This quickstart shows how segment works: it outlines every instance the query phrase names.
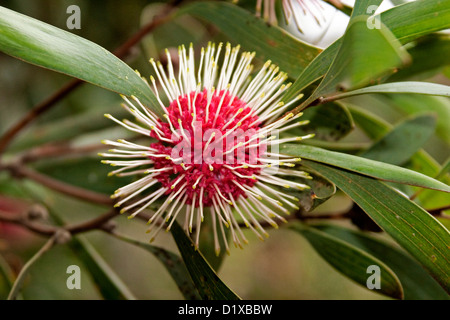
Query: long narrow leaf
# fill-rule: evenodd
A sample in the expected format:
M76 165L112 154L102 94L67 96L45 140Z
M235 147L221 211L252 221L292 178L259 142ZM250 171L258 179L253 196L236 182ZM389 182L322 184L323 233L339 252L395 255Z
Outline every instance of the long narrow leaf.
M436 123L436 119L433 115L425 114L404 120L393 128L390 132L380 139L375 142L371 147L358 156L395 165L402 165L412 157L427 141L431 137L435 130Z
M199 251L194 248L194 245L176 221L171 228L172 234L181 253L183 259L194 283L202 298L206 300L238 300L240 299L232 290L227 287L217 275Z
M298 223L290 224L290 229L298 232L303 235L323 258L328 262L337 270L349 278L366 288L368 278L371 275L366 272L370 266L376 266L380 268L380 287L376 291L393 298L399 299L403 299L403 289L399 280L393 271L381 261L360 249L333 236L312 228L307 227Z
M446 0L416 0L393 8L379 14L376 17L391 30L397 39L404 44L427 34L437 31L445 29L450 27L450 1Z
M395 110L401 113L401 114L410 115L420 114L424 112L424 108L428 112L434 112L437 116L437 122L436 135L448 145L450 145L450 132L448 124L450 123L450 100L448 97L412 94L385 94L381 95L377 95L375 99L379 99L381 103L390 105Z
M360 108L353 106L348 106L358 126L372 139L377 140L388 134L391 129L392 131L392 126L388 123L369 112ZM439 163L431 157L428 153L421 149L412 156L407 164L408 168L434 178L446 184L450 183L449 175L446 175L439 177L438 175L441 169ZM429 209L447 205L449 204L450 200L447 194L433 190L421 189L416 194L421 205ZM398 159L403 156L401 150L410 148L402 145L402 148L396 152ZM441 120L441 116L439 116L437 121Z
M74 251L84 264L91 274L101 293L106 300L134 300L136 299L129 289L107 263L84 236L75 236L69 244L69 247Z
M299 93L307 86L324 76L329 69L332 63L342 44L342 37L329 46L312 61L295 81L290 89L285 95L285 99L286 101L297 95ZM362 0L356 2L352 11L351 21L362 15L367 15L367 10L369 6L378 6L383 0Z
M383 93L398 93L419 94L426 95L445 96L450 97L450 87L445 85L432 83L411 81L406 81L402 82L399 82L382 84L359 89L339 94L330 98L330 100L336 100L349 97L366 94Z
M414 47L408 48L408 52L411 56L414 63L400 70L388 78L388 82L397 82L407 80L409 81L427 79L436 74L446 66L450 65L450 55L441 53L446 52L450 52L450 34L432 34L416 41ZM431 60L430 57L434 57Z
M351 198L386 232L415 258L419 261L447 292L450 292L450 265L449 243L450 235L447 229L426 211L410 200L388 186L377 180L354 173L335 168L312 161L305 161L306 165L320 172Z
M378 140L389 133L392 129L392 125L372 113L355 106L346 104L348 107L356 123L370 139ZM411 169L418 171L426 175L433 177L436 175L439 170L439 164L429 155L423 150L419 150L411 159Z
M75 253L77 257L84 265L91 275L93 281L104 298L110 300L135 300L136 298L123 281L86 238L82 235L75 235L66 245ZM24 191L27 198L31 198L38 202L43 203L49 210L50 215L55 224L63 227L67 223L59 210L64 210L64 200L57 195L42 188L38 185L34 183L28 183L26 182L21 184L21 189Z
M357 88L376 80L382 76L391 73L396 68L403 65L409 61L409 56L405 50L387 27L381 24L379 28L369 29L367 25L368 16L361 16L351 21L342 39L340 48L324 78L312 95L302 104L305 105L322 96L328 96L340 90L347 90Z
M160 114L161 110L156 98L150 88L137 73L121 60L105 49L90 41L73 34L40 21L0 6L0 51L33 64L72 76L116 92L129 96L133 95L137 97L150 108Z
M450 1L434 0L419 0L400 5L373 17L384 24L403 45L421 36L450 27ZM314 59L312 63L304 70L291 87L284 97L286 101L296 96L305 88L325 75L340 47L342 39L339 39L331 45ZM360 10L359 14L367 14L365 10Z
M119 235L115 233L113 235L117 238L126 242L130 243L143 249L151 253L162 263L173 279L186 300L197 300L200 298L196 289L193 284L188 272L181 258L176 254L165 249L141 242L123 235Z
M280 151L287 154L328 164L382 180L417 186L448 192L450 192L450 186L436 180L420 173L400 167L356 156L327 150L311 146L289 144L281 145Z
M370 236L365 233L334 225L322 223L314 226L316 228L330 235L334 236L363 250L371 254L375 257L386 263L398 277L404 290L404 296L405 300L415 299L419 300L428 299L450 300L450 297L436 281L410 256L400 249L389 243L380 239Z

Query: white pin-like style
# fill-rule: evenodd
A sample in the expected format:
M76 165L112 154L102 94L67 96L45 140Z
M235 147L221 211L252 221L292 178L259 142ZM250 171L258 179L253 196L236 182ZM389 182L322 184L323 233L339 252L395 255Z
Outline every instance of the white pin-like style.
M256 0L256 17L260 17L270 24L279 26L297 38L320 48L325 48L343 35L350 18L340 10L349 4L350 0Z
M296 121L302 114L287 113L303 96L298 96L289 101L282 101L283 94L291 85L285 83L287 76L270 61L264 64L258 72L254 72L252 63L255 53L245 52L239 54L240 46L232 47L228 42L225 46L211 44L201 49L198 66L192 45L187 49L182 45L178 51L178 68L172 64L174 60L167 50L167 68L163 67L161 63L150 60L156 74L150 78L149 86L154 92L163 114L161 118L134 97L128 98L123 96L125 103L123 107L135 117L135 121L126 120L120 121L109 114L104 115L130 131L149 138L148 143L143 145L122 139L117 141L106 140L102 142L113 147L106 153L99 154L109 159L102 162L119 168L109 174L120 176L137 176L135 181L117 190L111 197L118 200L115 205L132 218L145 210L156 209L149 220L151 240L164 228L168 231L179 216L184 214L184 231L192 236L197 249L199 245L201 224L207 219L211 219L216 253L220 253L219 237L224 240L225 251L229 251L227 228L231 240L237 248L248 242L241 229L242 225L250 229L260 240L268 236L263 226L267 224L277 228L279 222L286 222L284 215L299 209L300 202L290 191L300 192L310 187L298 181L311 178L307 173L295 168L301 159L278 153L280 144L312 138L313 134L301 136L279 138L278 133L307 124L309 121Z
M300 10L303 15L309 14L308 15L312 16L318 25L324 22L325 18L322 13L323 9L323 4L318 0L281 0L281 6L286 20L289 21L292 16L296 25L300 32L303 32L301 27L302 23L300 20ZM256 15L263 18L266 21L274 25L278 24L278 21L276 11L276 0L257 0L256 5ZM336 7L341 5L340 0L331 0ZM319 12L320 16L317 16Z

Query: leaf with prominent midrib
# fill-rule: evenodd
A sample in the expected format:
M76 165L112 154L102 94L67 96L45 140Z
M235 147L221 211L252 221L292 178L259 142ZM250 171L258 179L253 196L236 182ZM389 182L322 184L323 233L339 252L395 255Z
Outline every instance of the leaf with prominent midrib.
M103 258L84 235L76 235L71 238L67 245L77 256L80 259L92 276L93 281L94 281L103 297L108 300L135 300L136 298L127 286L117 274ZM54 209L49 210L49 212L56 224L61 226L65 225L64 219L61 217L60 212ZM46 193L40 190L38 194L42 197ZM52 208L52 205L47 205L48 208Z
M176 221L171 228L172 234L192 279L198 290L202 299L211 300L240 300L240 298L229 288L224 284L198 250L196 250L193 243Z
M315 147L298 144L285 144L280 147L280 152L286 154L328 164L382 180L423 187L448 192L450 192L450 186L420 173L400 167L381 162L347 154L327 150Z
M402 82L395 82L377 85L342 93L329 98L333 100L346 98L359 95L367 94L382 93L391 94L395 93L402 94L400 93L414 94L429 95L450 97L450 87L445 85L425 82L407 81Z
M129 243L139 247L151 253L162 263L173 279L186 300L197 300L200 298L196 289L182 260L178 255L174 253L159 247L130 238L126 236L115 233L112 235L121 240Z
M387 135L392 129L392 125L375 115L359 107L352 105L346 104L359 128L373 140L378 140ZM410 169L417 171L429 176L434 177L439 170L439 164L421 148L411 159L410 164Z
M447 292L450 292L450 264L449 243L450 235L447 229L425 210L387 185L375 179L312 161L304 161L304 165L310 167L319 172L331 181L354 201L388 234L422 264Z
M386 264L364 251L331 235L327 234L323 232L306 226L299 223L291 223L289 228L301 234L306 238L319 254L337 270L352 280L365 287L367 286L367 281L370 275L367 271L370 266L377 266L380 271L380 287L377 291L390 297L398 299L403 299L403 289L399 280L395 274Z
M110 52L98 45L81 37L32 18L0 6L0 51L30 63L59 72L72 76L110 90L129 96L133 95L139 98L144 104L157 113L162 114L159 104L150 88L137 73L121 60Z
M377 140L388 134L391 129L391 125L367 111L355 106L350 106L347 104L357 124L371 139L375 139ZM412 156L407 164L408 168L422 173L428 176L432 177L446 184L450 184L450 179L448 174L438 178L437 175L441 169L439 163L431 157L428 153L421 149ZM438 191L422 189L418 197L422 206L432 209L436 207L448 205L450 201L448 195ZM401 158L404 146L396 152L399 154L395 157ZM438 126L442 116L443 115L439 114L438 119Z
M413 63L404 68L402 68L397 72L388 78L388 82L396 82L406 80L419 80L429 79L441 70L446 66L450 65L450 54L441 54L446 52L450 52L450 34L432 34L417 40L413 48L408 48L408 53L411 55ZM430 57L434 57L431 60Z
M450 1L434 0L424 0L422 1L413 1L400 6L395 7L375 16L375 19L379 19L393 34L403 45L421 36L450 27ZM296 96L306 87L322 77L328 70L341 45L342 39L339 39L331 45L315 58L311 64L306 68L293 84L284 97L285 102L286 101ZM366 11L360 10L359 14L366 14Z
M436 113L437 117L437 122L436 135L449 145L450 145L450 132L448 124L450 123L450 99L445 97L424 95L398 94L384 94L381 97L377 96L383 103L391 105L396 110L397 110L403 114L408 115L420 114L424 112L424 106L426 106L426 111ZM446 88L450 91L450 86Z
M330 235L334 236L367 252L387 264L398 277L404 290L404 300L415 299L421 300L426 299L442 299L449 300L450 297L442 288L416 261L403 251L387 242L368 235L364 233L334 225L322 223L320 224L315 224L314 227Z
M395 165L402 165L407 161L422 147L435 131L436 117L428 114L424 114L404 120L393 128L390 132L373 144L370 148L358 155L362 157Z
M72 238L69 246L77 255L91 274L94 281L98 286L101 293L105 299L114 300L136 300L134 296L125 284L111 268L85 237L80 235Z
M381 24L379 28L369 29L367 25L368 16L360 16L351 21L341 41L341 45L329 69L325 75L322 81L314 92L302 105L307 105L319 97L332 95L342 90L346 91L361 87L379 79L386 74L392 73L394 69L405 64L409 61L409 56L398 40L393 35L387 27Z

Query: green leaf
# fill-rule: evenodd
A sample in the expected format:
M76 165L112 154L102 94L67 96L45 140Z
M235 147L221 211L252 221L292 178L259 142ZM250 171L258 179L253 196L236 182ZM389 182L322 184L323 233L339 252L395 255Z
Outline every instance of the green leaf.
M393 8L375 16L375 19L379 19L393 34L403 45L421 36L450 27L450 6L449 1L435 0L420 0L407 3ZM314 59L310 65L303 71L284 96L284 100L287 101L296 96L309 85L321 78L327 72L341 45L342 38L333 43ZM359 15L368 13L362 8L358 13Z
M443 218L439 218L439 217L437 218L440 223L442 223L443 226L447 228L447 230L450 230L450 220L447 215L447 217Z
M376 80L382 76L392 72L396 68L408 62L409 56L392 34L383 24L379 29L369 29L367 25L367 16L361 16L351 21L343 37L341 46L333 62L321 83L313 94L304 104L313 101L320 96L327 96L342 89L347 90L357 88Z
M340 38L329 46L312 61L303 71L284 95L283 98L284 101L288 101L295 97L299 94L308 86L312 84L320 79L325 75L329 68L334 58L338 52L342 41ZM303 109L301 108L294 109L299 112Z
M450 99L445 97L418 95L396 94L390 95L386 94L382 96L382 101L385 103L389 103L394 108L403 114L410 115L419 114L425 111L429 112L433 112L437 114L437 128L436 133L445 143L450 144L450 131L448 125L450 122Z
M151 253L162 263L173 279L186 300L196 300L200 299L197 291L181 258L176 254L162 248L158 247L145 243L139 241L125 236L114 233L112 235L119 239L137 246Z
M435 116L426 114L410 118L405 120L393 128L390 132L373 144L370 148L358 155L362 157L395 165L402 165L412 157L427 141L431 137L435 130L436 120Z
M385 120L366 110L353 104L345 103L350 112L356 124L370 139L374 140L381 139L385 135L392 129L392 125Z
M315 161L324 163L345 169L378 179L428 188L448 192L450 192L450 186L447 185L432 178L417 172L400 167L381 162L342 153L327 150L310 146L289 144L285 144L280 147L280 152L291 155Z
M241 300L232 290L227 287L217 275L199 251L195 249L194 245L190 239L176 221L175 222L171 229L174 238L184 261L194 283L202 298L208 300Z
M378 259L366 252L356 247L333 236L315 229L308 227L299 223L292 223L289 228L303 235L321 256L337 270L347 277L353 280L366 288L368 279L371 274L368 270L369 266L376 266L380 268L380 288L376 291L396 299L403 299L403 291L401 283L395 274L388 266Z
M68 243L69 247L73 250L84 264L91 274L93 279L98 286L99 289L104 298L108 300L134 300L136 299L129 289L111 268L84 236L76 236Z
M384 1L382 0L362 0L358 1L355 1L351 17L351 20L353 20L360 16L361 16L369 14L368 9L369 11L369 7L373 7L377 6L377 7Z
M418 194L417 198L420 202L422 206L423 206L430 210L441 207L448 206L450 205L450 198L443 196L443 194L439 192L435 192L431 190L420 190L416 193ZM440 172L436 175L436 179L445 183L450 184L450 176L448 173L450 167L449 162L445 163Z
M295 96L296 96L307 86L319 79L322 78L329 69L341 46L342 42L342 37L329 46L316 57L305 69L296 80L288 91L284 96L286 102ZM362 0L355 3L351 14L350 21L352 21L362 15L366 15L369 6L379 6L383 0Z
M72 236L72 238L66 245L74 252L77 257L91 274L93 280L103 297L110 300L134 300L136 299L129 289L116 273L102 257L87 239L83 235ZM62 198L57 194L48 191L44 189L39 185L32 182L24 181L21 185L25 193L27 198L32 198L35 202L39 202L45 205L49 210L49 214L56 225L62 226L66 224L66 218L62 218L62 213L56 209L64 205L67 206L67 199ZM87 211L89 212L96 207L89 206Z
M411 55L413 63L399 70L386 80L390 82L396 82L406 80L419 80L428 79L435 75L438 72L444 69L444 67L450 65L450 54L442 54L450 51L450 35L446 34L444 35L432 34L416 41L414 47L408 49L408 53ZM434 57L431 60L430 57Z
M226 250L221 250L217 256L214 237L214 227L212 219L205 219L201 225L201 231L199 237L199 247L201 251L203 256L208 263L215 272L218 272L224 260L227 255ZM230 234L229 229L224 229L225 235L229 240ZM221 247L225 246L222 236L218 240Z
M374 115L367 111L352 105L346 104L348 107L357 124L371 139L378 140L389 133L392 129L391 125L382 119ZM411 159L408 167L413 170L420 172L426 175L434 177L439 170L439 164L423 150L419 150Z
M330 100L336 100L340 99L364 94L383 93L402 93L415 94L428 95L443 96L450 97L450 87L445 85L423 82L405 81L403 82L396 82L377 85L359 89L339 94L328 98Z
M113 91L129 96L133 95L137 97L146 105L158 114L162 114L161 110L156 98L147 83L126 64L107 50L94 43L69 32L63 30L5 8L0 6L0 50L7 54L36 65L69 75Z
M345 171L315 162L306 161L306 165L318 171L332 182L352 199L388 234L422 264L447 292L450 292L450 279L448 238L450 239L448 230L427 212L416 204L388 186L377 180L354 173Z
M321 140L313 139L309 139L301 142L306 145L310 145L321 148L334 151L346 153L351 154L355 154L362 151L370 146L370 143L364 142L330 142Z
M309 120L309 124L298 127L294 130L290 130L289 133L296 135L302 135L310 133L315 133L315 138L330 141L337 141L341 139L351 132L354 128L353 120L350 113L345 106L340 103L328 103L314 107L306 109L300 121Z
M368 235L364 233L341 227L336 225L326 224L319 224L313 226L325 233L338 238L372 255L387 264L399 279L403 288L405 300L449 300L450 297L434 279L413 259L403 251L387 242Z
M404 44L427 34L437 31L445 29L450 27L450 1L446 0L418 0L395 7L378 15L380 21L388 27L399 41Z
M358 126L372 139L380 139L390 131L392 126L383 120L366 111L354 106L351 106L347 104ZM450 184L450 179L447 175L439 179L436 177L441 169L439 163L434 160L428 153L423 150L420 150L412 156L406 166L412 170L420 172L428 176L434 177L442 182L446 184ZM418 191L419 195L417 198L420 202L420 204L426 208L433 208L445 205L449 203L448 195L434 190L428 190L422 189ZM401 148L407 147L406 145ZM440 117L438 117L439 122Z
M294 78L298 76L309 63L318 55L322 50L300 41L278 27L267 25L263 20L256 17L245 10L235 5L224 2L210 2L195 2L187 5L179 10L176 15L188 14L201 19L214 25L236 44L240 44L245 50L255 51L257 57L261 59L272 60L283 72L288 72L290 76Z
M440 171L435 178L438 179L440 179L446 176L450 171L450 156L445 162L442 167Z

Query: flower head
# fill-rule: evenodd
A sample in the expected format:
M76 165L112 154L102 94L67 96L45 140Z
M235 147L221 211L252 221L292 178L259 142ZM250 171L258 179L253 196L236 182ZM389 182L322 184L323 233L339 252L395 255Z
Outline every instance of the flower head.
M126 103L122 106L135 117L136 123L128 120L119 121L110 115L106 116L126 128L149 138L147 146L124 140L112 141L105 139L104 143L118 147L100 155L112 158L121 158L102 162L121 168L110 173L120 176L137 175L142 176L132 183L117 190L113 196L122 213L129 213L130 219L159 201L158 208L149 221L152 240L164 225L168 231L176 219L184 210L184 228L188 234L195 233L195 243L198 248L201 223L210 217L213 225L216 252L220 252L219 235L223 236L227 252L228 246L224 229L229 228L233 243L238 247L247 241L240 228L239 221L249 228L261 239L268 235L262 226L262 221L276 227L279 221L286 221L281 214L289 214L289 210L298 209L298 199L282 190L283 188L303 190L309 188L307 185L285 177L310 178L307 173L294 169L299 159L278 153L278 146L283 143L310 138L312 135L279 139L278 133L307 123L307 121L296 121L302 114L285 113L301 96L288 101L282 101L282 95L291 85L284 83L288 77L268 60L255 75L251 62L255 54L249 52L239 53L239 46L209 44L206 49L202 49L197 68L193 46L187 49L183 46L178 51L179 66L176 72L170 54L167 50L167 70L158 62L150 60L156 76L149 79L164 115L161 119L134 97L123 97Z
M313 45L321 47L327 47L344 33L349 17L336 8L344 7L340 0L283 0L279 1L281 9L284 19L279 21L277 18L277 11L276 0L257 0L256 5L256 16L261 17L270 24L275 25L279 25L294 36Z

